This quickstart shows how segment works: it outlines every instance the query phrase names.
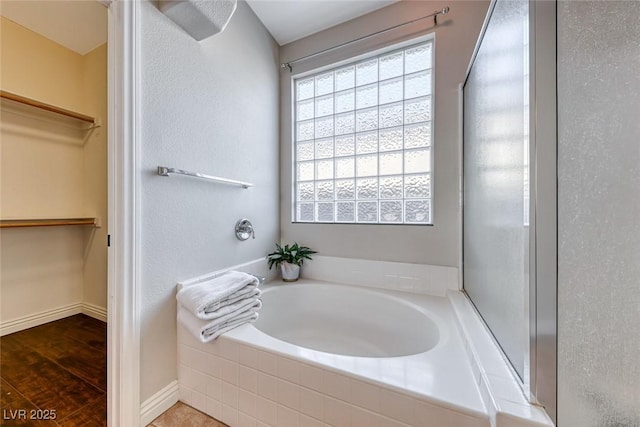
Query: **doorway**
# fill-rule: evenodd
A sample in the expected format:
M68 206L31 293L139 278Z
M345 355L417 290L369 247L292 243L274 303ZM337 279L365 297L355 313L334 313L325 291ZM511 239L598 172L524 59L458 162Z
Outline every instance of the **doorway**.
M0 220L2 311L0 315L2 358L2 407L6 410L1 424L10 425L26 419L56 420L64 425L106 425L107 374L107 254L108 110L107 57L108 14L106 6L94 1L67 2L63 1L46 2L2 1L2 23L2 110L1 125L2 163Z

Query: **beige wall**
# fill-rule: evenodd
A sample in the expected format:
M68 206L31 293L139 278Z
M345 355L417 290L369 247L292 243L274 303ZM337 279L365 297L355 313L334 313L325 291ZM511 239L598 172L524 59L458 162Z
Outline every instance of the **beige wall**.
M36 109L20 109L20 115L8 111L3 100L2 119L2 165L1 198L2 218L59 217L77 216L83 212L83 175L82 162L83 154L82 141L65 120L51 122L52 114L40 114ZM83 111L82 71L83 59L80 55L2 17L0 26L2 59L0 72L0 86L3 90L76 111ZM17 110L12 104L11 111Z
M86 141L83 148L83 212L88 216L101 217L102 227L95 229L90 233L85 233L84 247L83 292L83 303L91 304L106 310L107 306L107 248L106 244L107 234L107 176L107 95L107 45L103 44L85 55L83 59L83 84L84 112L95 117L99 117L103 125L94 131Z
M60 308L82 302L83 282L82 247L83 231L76 227L46 227L44 228L4 229L0 230L0 288L1 310L0 324Z
M99 216L106 224L106 142L106 128L102 127L90 134L72 129L70 121L29 107L23 107L3 101L0 129L0 218L41 218ZM53 228L3 229L0 233L1 266L0 271L2 301L0 322L18 319L85 301L106 310L106 267L105 228L57 227ZM101 46L84 57L2 17L0 26L2 55L0 87L4 90L58 106L98 117L106 124L106 46Z
M83 111L82 82L82 56L62 46L1 16L0 34L2 38L2 72L1 79L2 89L24 96L72 110Z
M460 176L459 159L459 141L458 86L462 83L488 7L489 1L457 1L450 4L437 1L403 1L282 47L280 53L283 62L316 52L431 13L447 5L451 7L450 13L439 19L440 25L435 30L435 46L434 171L434 226L319 224L291 223L291 75L287 72L281 73L281 218L282 240L286 242L297 240L319 251L322 255L450 266L458 266L461 236L459 198ZM371 39L314 60L301 63L294 68L294 73L302 72L434 31L430 19Z

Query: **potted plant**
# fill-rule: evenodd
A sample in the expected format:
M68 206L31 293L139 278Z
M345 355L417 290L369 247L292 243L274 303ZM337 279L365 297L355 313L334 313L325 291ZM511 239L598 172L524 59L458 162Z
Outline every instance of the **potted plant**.
M280 266L282 274L283 281L288 282L293 282L298 280L301 266L302 266L305 259L310 260L313 258L309 255L318 253L305 246L301 246L294 242L294 244L290 246L288 245L282 246L276 243L276 250L266 256L270 270L274 266Z

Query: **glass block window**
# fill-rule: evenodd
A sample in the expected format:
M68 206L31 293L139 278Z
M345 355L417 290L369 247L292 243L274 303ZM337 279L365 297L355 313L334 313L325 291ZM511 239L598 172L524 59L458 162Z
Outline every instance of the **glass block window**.
M432 88L433 44L432 40L303 77L294 80L294 202L293 213L295 222L402 224L432 224Z

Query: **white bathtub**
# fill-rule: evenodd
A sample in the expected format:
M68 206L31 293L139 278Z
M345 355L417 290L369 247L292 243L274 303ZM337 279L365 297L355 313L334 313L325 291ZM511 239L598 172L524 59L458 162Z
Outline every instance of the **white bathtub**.
M313 286L296 285L288 286L273 286L262 293L263 308L258 319L254 324L257 329L273 337L298 346L314 350L341 355L365 357L395 357L424 353L437 345L440 339L440 332L435 320L418 307L401 298L368 289L343 286L317 284Z
M406 426L443 427L490 427L489 416L482 402L476 379L458 331L452 309L447 298L303 280L293 284L278 282L264 287L262 311L257 323L236 328L212 343L202 344L179 326L179 379L181 400L234 427L252 426L299 427L308 426L361 427Z

